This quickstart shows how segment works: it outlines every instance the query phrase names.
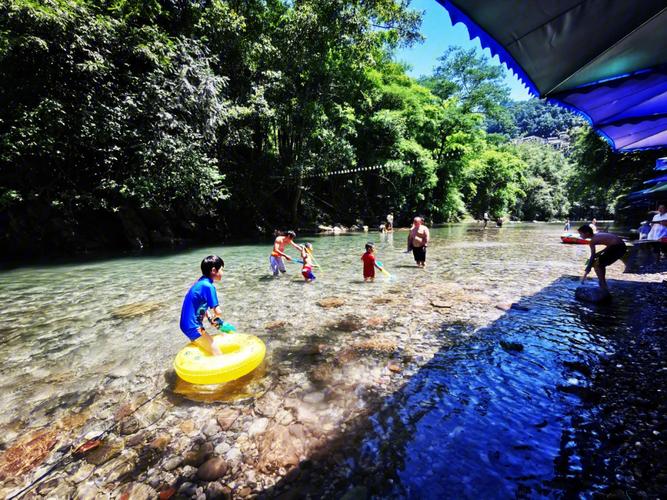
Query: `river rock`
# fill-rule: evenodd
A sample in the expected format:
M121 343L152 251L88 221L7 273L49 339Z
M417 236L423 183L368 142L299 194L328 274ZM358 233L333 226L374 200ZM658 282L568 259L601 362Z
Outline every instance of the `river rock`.
M294 418L291 412L287 410L282 409L275 415L275 420L279 423L283 425L288 425L294 421Z
M95 471L96 476L103 480L103 484L109 484L114 482L133 471L137 462L138 454L133 450L130 451L116 459L109 461Z
M125 494L128 500L152 500L159 496L158 495L157 491L148 485L146 484L135 482L137 483L131 483L124 491L121 495L121 499Z
M106 463L119 455L125 446L121 440L116 440L114 441L105 441L97 448L91 451L85 456L85 460L89 463L98 466Z
M43 462L58 441L56 429L45 429L43 430L35 431L11 446L0 457L0 482L11 478L18 477L33 469L38 465Z
M214 452L214 447L212 443L204 443L196 449L191 450L185 454L183 462L186 465L190 465L195 467L199 466L209 459Z
M210 437L214 436L219 433L221 429L216 419L212 419L207 422L207 423L202 430L202 432L205 436Z
M214 481L209 483L206 489L206 498L210 500L231 500L232 496L232 490L218 481Z
M290 429L286 426L275 424L268 428L259 445L260 454L258 464L259 470L268 471L282 467L291 466L298 464L301 456L304 452L304 443L294 438L290 433Z
M116 422L120 422L131 414L134 409L132 405L128 404L123 404L118 407L114 413L114 419Z
M434 308L445 309L452 308L452 304L451 303L436 299L432 299L430 303Z
M248 436L252 437L264 432L269 422L268 418L260 418L253 421L248 430Z
M233 464L237 463L241 461L243 457L243 455L239 448L235 447L233 447L226 453L225 457L228 462L232 464Z
M152 401L152 402L141 408L135 414L143 426L147 426L152 425L159 421L164 415L166 413L167 407L163 404L157 401Z
M240 411L235 409L229 408L225 408L218 413L216 417L217 421L219 425L223 431L227 431L231 428L238 418L240 414Z
M362 328L363 326L362 320L358 317L353 315L348 315L342 318L341 318L334 322L329 325L332 329L345 332L351 332L356 331Z
M126 447L134 447L138 445L143 443L146 439L149 433L146 432L138 432L130 436L125 440Z
M76 490L76 496L77 500L94 500L97 498L98 492L97 486L93 483L86 481L85 483L81 483Z
M228 469L228 465L224 459L220 457L213 457L202 464L197 471L197 477L202 480L207 481L214 481L224 476Z
M182 433L188 435L194 432L195 428L196 428L195 423L192 419L187 419L179 423L178 427Z
M255 411L264 416L271 418L275 416L277 412L281 407L282 402L280 397L274 392L267 392L263 397L256 401L254 405Z
M611 295L607 292L598 287L583 286L579 286L575 291L575 298L581 301L592 303L608 303L611 299Z
M169 458L168 458L163 465L162 468L167 471L171 471L175 469L180 466L183 462L183 457L179 456L174 456Z
M95 466L84 461L79 462L80 465L76 472L70 476L71 481L75 483L79 483L87 479L94 472Z
M375 328L379 328L383 327L386 323L386 319L377 315L366 320L366 324L370 327Z
M151 441L148 446L151 448L162 451L164 451L167 447L171 441L171 435L165 433L160 434Z
M264 324L264 328L270 331L281 331L286 329L291 326L290 325L287 321L281 320L275 320L277 321L272 321Z
M214 453L219 456L225 455L231 448L230 444L224 441L215 446Z
M388 369L392 372L396 373L400 373L402 370L401 364L396 361L390 361L387 366Z
M119 429L119 433L122 435L130 435L138 432L140 428L140 423L134 416L130 416L123 419L120 424Z
M323 298L316 302L316 304L325 309L336 308L343 306L346 302L345 299L338 297L327 297Z
M307 394L303 397L303 401L310 404L318 404L324 401L325 397L324 393L320 392L313 392Z

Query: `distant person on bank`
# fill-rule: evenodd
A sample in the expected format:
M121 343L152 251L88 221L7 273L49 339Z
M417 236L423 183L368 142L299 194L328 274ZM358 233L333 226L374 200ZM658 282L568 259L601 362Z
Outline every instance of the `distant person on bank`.
M609 292L606 280L606 268L624 256L626 252L626 246L623 240L618 236L610 233L600 232L594 234L590 225L584 225L577 229L582 239L586 239L590 238L590 247L591 253L583 276L581 282L583 283L592 269L594 269L599 281L600 288L608 294ZM602 245L607 247L601 251L596 253L595 249L596 245Z
M483 216L484 226L482 227L486 228L490 219L488 212L484 212Z
M423 219L420 217L415 217L413 221L413 225L408 235L408 251L411 249L417 266L423 268L425 267L426 251L430 238L430 234L428 228L423 223Z
M646 240L650 240L660 241L662 242L656 245L657 257L659 262L663 253L667 254L667 242L663 239L667 239L667 210L665 205L661 204L658 208L658 212L652 219L652 226Z
M564 226L564 231L570 231L571 227L570 221L571 220L567 219Z
M665 205L661 204L658 208L658 213L654 215L651 222L652 226L647 236L647 239L652 240L659 240L664 237L667 237L667 210Z
M597 226L597 222L596 218L593 218L590 224L588 224L589 226L592 230L594 234L598 232Z
M293 231L289 231L283 235L280 235L275 238L273 249L270 258L270 266L273 276L277 276L281 273L285 273L286 271L283 258L291 261L292 259L284 252L286 245L290 244L300 252L302 247L293 242L297 234Z

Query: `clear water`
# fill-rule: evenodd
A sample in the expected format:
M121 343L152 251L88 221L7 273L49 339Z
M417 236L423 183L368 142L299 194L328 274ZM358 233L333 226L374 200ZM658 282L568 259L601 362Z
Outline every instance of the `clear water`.
M396 398L408 398L389 415L377 414L376 427L381 436L391 436L405 455L401 462L412 477L404 480L398 494L417 495L433 478L446 473L462 478L454 487L432 493L466 495L478 490L482 476L486 491L501 491L507 474L526 475L525 467L512 467L512 463L535 461L534 475L541 478L558 453L560 426L541 417L562 410L562 397L542 391L528 411L522 401L522 385L514 382L533 378L538 386L553 387L563 382L559 356L544 356L549 351L589 355L605 354L609 341L583 325L577 310L555 306L571 299L576 282L561 277L580 274L589 253L586 246L560 244L561 225L519 224L484 230L478 225L459 224L433 230L425 270L417 269L405 250L406 231L297 238L299 242L312 241L320 267L315 283L305 284L300 275L300 265L288 263L288 275L273 279L267 267L271 243L193 249L163 256L135 256L99 261L19 268L0 273L0 417L0 441L6 445L25 429L47 426L57 417L98 397L115 397L169 384L169 390L197 399L196 390L170 381L171 362L186 340L178 327L180 306L187 289L199 276L199 261L208 254L221 254L226 264L222 282L217 285L226 320L237 325L239 331L257 335L267 343L267 362L250 379L200 398L210 401L253 395L249 384L258 383L265 388L279 382L285 393L305 393L322 389L311 373L323 364L312 356L313 346L337 356L358 341L393 342L417 363L399 376L407 381L418 365L428 363ZM354 362L335 364L327 384L341 388L323 419L330 418L329 429L343 418L345 409L364 405L364 387L397 384L386 368L387 356L369 354ZM454 421L466 412L505 413L504 424L525 430L508 441L504 431L477 421L478 428L451 424L448 443L457 452L435 454L440 458L422 475L413 473L432 452L434 435L428 430L445 417ZM497 343L486 341L500 335L525 343L525 352L540 348L541 356L513 356L503 350L502 364L489 373L481 368L497 354ZM367 240L376 243L377 255L391 274L390 278L378 273L375 283L363 283L361 258ZM324 309L316 301L333 296L345 299L343 307ZM504 311L523 297L534 297L528 311ZM367 442L367 457L377 457L380 439L371 435ZM441 387L432 372L447 372L447 385ZM115 391L105 395L102 388L112 377ZM481 447L470 444L487 441L488 454L479 455ZM284 329L268 329L268 323L286 321ZM622 266L611 267L610 277L620 276ZM510 440L517 442L515 451L505 455ZM420 437L405 445L404 434ZM426 408L415 421L414 407ZM443 307L434 307L434 301L450 301ZM452 363L458 358L471 360L469 364ZM568 375L571 385L577 385L576 375ZM476 332L487 325L481 340ZM480 465L483 475L470 472Z

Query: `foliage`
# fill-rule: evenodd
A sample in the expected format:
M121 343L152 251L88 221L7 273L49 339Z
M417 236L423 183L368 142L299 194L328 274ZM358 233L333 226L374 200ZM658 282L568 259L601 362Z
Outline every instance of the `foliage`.
M420 40L420 15L403 0L243 0L174 1L170 0L6 0L0 4L0 198L3 250L24 256L33 251L138 246L180 237L195 238L271 230L289 225L305 227L332 222L375 224L391 211L400 225L418 213L435 222L458 220L467 213L546 219L565 216L569 201L609 205L628 184L637 180L631 160L617 160L593 135L579 132L570 160L545 145L511 146L507 136L550 135L579 123L571 114L536 101L510 104L502 70L476 51L448 48L432 76L416 80L407 76L405 67L392 61L392 49ZM606 171L619 172L617 184L607 182Z
M521 101L516 101L506 104L507 113L503 120L489 119L487 130L491 133L501 133L511 137L535 136L545 138L556 136L560 133L566 132L575 127L583 126L586 122L583 118L571 111L559 106L551 104L545 101L536 99Z

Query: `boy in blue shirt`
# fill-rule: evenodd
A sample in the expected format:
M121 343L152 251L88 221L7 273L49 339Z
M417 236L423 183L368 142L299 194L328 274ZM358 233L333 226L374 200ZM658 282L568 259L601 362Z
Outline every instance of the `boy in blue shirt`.
M212 337L206 333L203 324L203 320L206 315L212 323L223 314L219 304L215 287L213 283L220 280L224 269L224 261L218 256L212 255L203 259L201 266L202 275L199 279L189 290L184 299L181 312L180 327L183 332L190 340L195 342L212 355L222 355L218 347L214 345Z

